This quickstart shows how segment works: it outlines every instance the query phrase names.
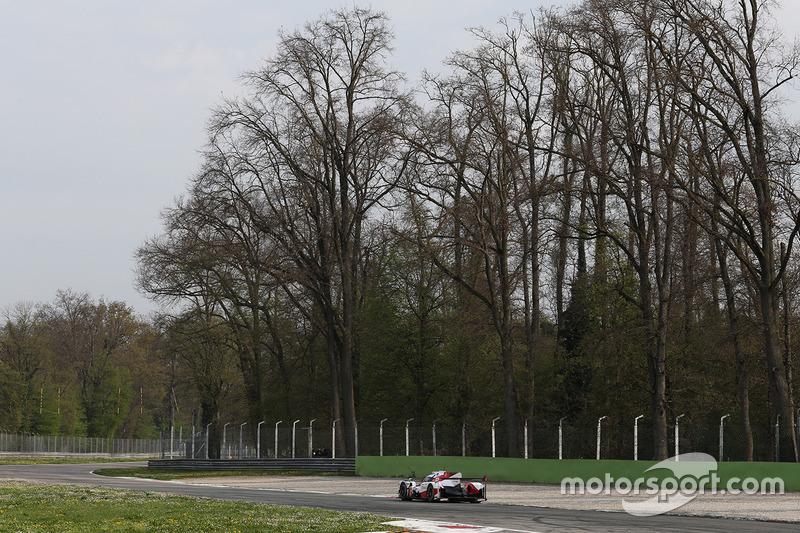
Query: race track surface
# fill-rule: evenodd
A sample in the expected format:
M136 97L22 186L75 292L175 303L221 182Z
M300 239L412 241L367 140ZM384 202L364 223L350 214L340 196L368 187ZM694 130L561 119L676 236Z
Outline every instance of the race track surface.
M405 502L384 494L367 495L359 493L358 478L347 478L348 489L345 493L330 490L330 484L325 477L320 477L317 491L255 488L169 482L129 478L114 478L95 475L92 471L104 468L119 468L125 466L144 466L144 463L121 463L93 464L0 465L0 478L24 480L38 482L117 488L228 500L242 500L269 504L311 507L346 511L367 512L394 518L409 518L493 527L500 531L517 532L615 532L647 530L669 532L767 532L798 531L800 527L797 523L788 523L670 515L647 517L636 517L623 513L560 509L530 505L509 505L490 501L478 504Z

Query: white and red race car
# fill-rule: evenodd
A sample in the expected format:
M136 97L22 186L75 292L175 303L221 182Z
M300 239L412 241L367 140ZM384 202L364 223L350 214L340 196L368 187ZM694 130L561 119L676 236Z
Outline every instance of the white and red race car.
M445 471L434 471L421 481L415 481L411 478L400 482L398 492L399 499L407 501L417 499L425 500L429 502L446 500L451 501L467 501L475 503L486 500L486 476L480 481L475 480L463 481L461 473L452 473Z

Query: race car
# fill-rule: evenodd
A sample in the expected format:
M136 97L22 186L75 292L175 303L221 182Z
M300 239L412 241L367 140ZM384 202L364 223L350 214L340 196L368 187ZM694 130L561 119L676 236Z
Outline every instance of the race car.
M475 480L462 482L462 473L452 473L445 471L434 471L419 482L415 481L411 478L400 482L398 492L399 498L405 501L419 499L430 502L446 500L451 501L467 501L475 503L486 500L486 476L480 481Z

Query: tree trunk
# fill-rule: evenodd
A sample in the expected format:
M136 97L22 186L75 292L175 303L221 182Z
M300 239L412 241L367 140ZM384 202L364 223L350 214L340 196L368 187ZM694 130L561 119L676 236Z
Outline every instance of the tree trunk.
M736 366L737 388L737 394L740 412L739 419L742 431L742 440L744 444L746 461L753 461L753 438L750 419L749 398L748 371L739 336L739 317L734 295L733 285L730 278L722 242L719 238L715 238L714 243L724 289L726 297L726 303L730 333L734 351L734 359Z
M777 295L768 287L759 287L759 293L765 344L765 350L770 387L774 392L775 396L774 400L777 405L777 411L781 416L781 427L788 428L782 433L788 436L793 460L798 462L798 452L791 394L787 380L778 336L779 326L779 312L777 302Z

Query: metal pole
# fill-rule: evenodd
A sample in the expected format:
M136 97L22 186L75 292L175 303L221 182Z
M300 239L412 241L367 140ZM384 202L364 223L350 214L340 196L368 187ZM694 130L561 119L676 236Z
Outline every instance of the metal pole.
M227 458L228 454L226 436L226 432L227 426L231 423L225 423L223 427L223 444L222 446L223 450L221 450L221 458ZM225 457L222 456L224 455Z
M414 420L414 418L411 418L406 421L405 430L405 446L406 456L409 456L409 422Z
M563 457L562 453L563 449L563 432L562 428L563 420L567 417L562 417L559 421L558 438L559 445L558 446L559 448L558 457L560 461Z
M275 424L274 447L274 458L277 459L278 457L278 425L283 422L282 421L282 419Z
M639 415L635 417L634 430L634 460L637 461L638 459L638 421L645 416L643 415Z
M491 438L492 444L492 457L495 458L496 456L496 439L495 422L501 418L497 417L492 420L492 436L491 434L492 440Z
M261 440L260 438L261 430L261 426L266 423L264 422L266 421L262 421L257 424L257 458L260 459L261 457L261 448L260 444Z
M313 455L313 422L317 419L311 419L309 424L308 445L308 456L310 459Z
M209 434L211 423L208 423L206 427L205 443L206 445L206 459L210 459L209 452L209 442L210 442L209 438Z
M170 451L169 453L170 459L173 459L174 439L174 426L172 423L170 426Z
M339 419L335 419L332 424L332 447L331 445L332 453L332 458L336 458L336 426Z
M724 420L730 416L730 414L726 414L720 418L719 435L719 462L722 462L724 457L723 453L724 449Z
M523 437L524 445L524 458L527 459L529 458L528 447L529 449L528 442L528 425L529 419L525 419L524 424L524 433Z
M357 457L358 455L358 424L360 420L356 420L356 422L354 428L354 456Z
M193 422L191 429L191 454L190 458L194 460L195 450L195 426Z
M383 449L384 451L383 442L383 423L389 418L385 418L380 421L379 438L379 455L383 457Z
M675 461L679 461L679 420L686 415L685 413L676 417L675 423L674 436L675 439L674 448Z
M245 423L240 424L239 443L238 458L241 459L243 458L243 428L247 423L248 422L243 422Z
M775 431L775 461L778 462L780 461L780 414L778 414L776 418Z
M800 408L798 408L797 414L797 418L796 429L798 442L800 442Z
M605 415L598 419L597 430L596 454L596 459L600 461L601 455L601 425L603 420L609 417Z
M293 422L292 431L292 457L294 460L295 456L296 436L296 424L300 422L299 418L298 420L297 420Z
M432 436L433 452L433 456L437 455L436 429L436 423L441 419L439 418L438 418L433 421L432 430Z
M466 457L466 429L467 419L465 419L462 424L462 457Z

